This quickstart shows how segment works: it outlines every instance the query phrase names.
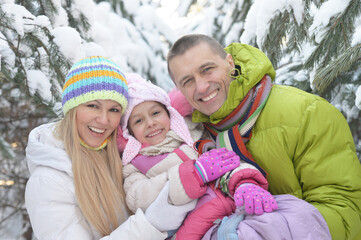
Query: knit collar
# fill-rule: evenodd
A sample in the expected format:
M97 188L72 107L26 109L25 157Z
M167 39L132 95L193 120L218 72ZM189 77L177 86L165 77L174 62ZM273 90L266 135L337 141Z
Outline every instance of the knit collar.
M108 139L105 139L102 144L98 147L95 148L88 145L80 138L80 144L86 148L92 150L97 151L106 147L108 142Z
M150 145L140 150L140 154L149 156L153 156L172 152L177 148L181 146L184 142L184 140L180 137L172 130L170 130L166 135L165 139L160 143L155 145Z

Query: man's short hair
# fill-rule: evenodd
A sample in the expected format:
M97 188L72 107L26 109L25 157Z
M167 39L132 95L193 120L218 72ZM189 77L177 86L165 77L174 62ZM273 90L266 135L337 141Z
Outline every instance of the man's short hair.
M218 41L213 38L206 35L200 34L190 34L184 36L180 38L173 44L168 53L167 58L168 71L171 76L172 80L173 79L172 74L170 71L169 67L169 63L173 58L177 56L182 55L189 49L203 42L207 43L210 47L211 50L216 54L225 59L227 55L227 54L224 49L220 44Z

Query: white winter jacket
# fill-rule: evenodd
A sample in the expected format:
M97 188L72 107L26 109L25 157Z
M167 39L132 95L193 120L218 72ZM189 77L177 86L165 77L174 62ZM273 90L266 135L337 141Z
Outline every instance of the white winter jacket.
M119 240L124 239L166 239L166 234L160 232L149 223L141 210L137 210L135 214L131 216L108 236L102 237L86 220L79 208L75 193L72 170L72 163L64 149L63 142L54 138L53 134L53 130L55 123L48 123L40 126L31 131L29 135L28 144L26 151L26 157L29 169L31 175L26 185L25 200L26 206L35 235L38 240L50 240L54 239L71 240L84 240L97 239L108 240L115 239Z

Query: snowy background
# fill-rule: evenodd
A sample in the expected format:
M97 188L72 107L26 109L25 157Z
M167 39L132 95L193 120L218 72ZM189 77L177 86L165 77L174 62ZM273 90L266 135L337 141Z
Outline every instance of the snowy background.
M24 153L29 131L40 124L61 116L61 89L67 72L72 64L83 57L94 55L100 55L108 57L120 65L124 71L134 71L149 79L166 90L172 89L173 85L167 72L165 58L172 43L182 35L190 33L201 33L215 37L224 47L232 42L240 42L249 44L259 48L267 54L276 69L276 83L290 85L323 96L342 112L349 123L355 141L359 159L361 155L361 62L361 5L360 0L303 1L299 0L197 0L168 1L164 0L110 0L106 1L84 0L38 0L30 1L0 0L0 54L1 60L0 95L0 239L34 239L24 206L23 193L28 174L24 158Z

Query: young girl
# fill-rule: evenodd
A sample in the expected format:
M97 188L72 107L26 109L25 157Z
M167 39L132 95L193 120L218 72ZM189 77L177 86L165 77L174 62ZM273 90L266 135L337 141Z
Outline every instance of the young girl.
M277 208L272 196L266 191L267 181L255 167L245 163L238 166L239 157L232 151L224 149L214 149L202 155L195 161L198 157L196 151L192 148L194 141L202 137L203 130L202 125L198 125L186 120L171 106L169 97L164 90L144 80L139 75L127 75L129 89L130 101L122 120L122 129L118 133L118 148L123 153L122 158L124 166L123 171L125 179L124 184L127 204L132 211L138 208L145 209L156 197L166 182L170 181L170 189L169 198L171 203L175 205L182 205L200 197L195 210L189 214L184 223L173 238L178 239L201 239L206 231L212 226L214 221L234 212L236 208L235 203L239 207L245 204L247 213L261 214L265 211L270 212ZM211 174L220 173L218 177L229 171L232 171L224 175L227 180L228 196L212 185L208 188L206 183L218 178ZM212 158L220 161L213 162Z
M122 166L116 142L116 131L123 113L127 106L128 100L128 93L127 82L120 68L112 61L103 57L90 57L81 60L74 64L67 75L64 85L62 99L64 118L57 122L44 124L32 130L29 136L28 145L26 149L26 158L30 173L30 177L26 185L25 202L35 236L40 240L51 240L60 239L67 240L80 239L84 240L103 239L164 239L167 235L160 231L167 231L173 229L181 223L177 218L185 216L194 205L188 206L184 209L175 208L167 203L168 192L163 189L160 195L145 213L141 210L134 211L134 215L130 216L125 201L123 182ZM161 221L167 217L167 222ZM161 197L165 193L166 198Z

